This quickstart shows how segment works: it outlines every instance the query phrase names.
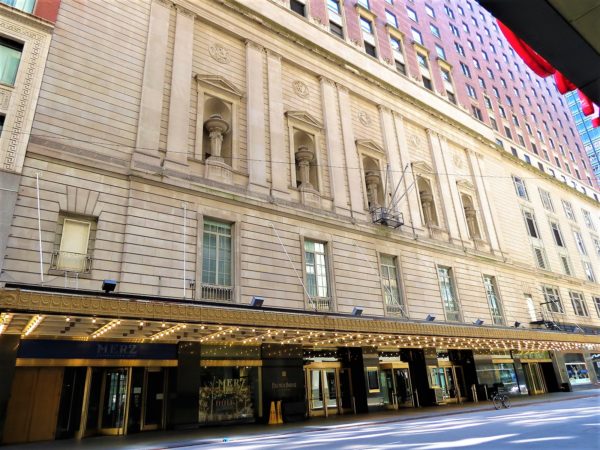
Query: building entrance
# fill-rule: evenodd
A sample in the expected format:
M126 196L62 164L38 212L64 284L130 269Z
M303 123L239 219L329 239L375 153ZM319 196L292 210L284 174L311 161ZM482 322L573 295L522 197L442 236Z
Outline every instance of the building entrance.
M312 363L305 366L308 406L308 412L309 416L325 416L348 413L353 411L352 398L352 387L350 370L343 368L339 362L323 362L319 363Z
M526 379L527 386L529 391L532 395L542 394L547 392L547 388L542 370L539 363L533 362L525 363L522 364Z
M384 405L389 409L396 409L404 407L410 407L414 406L412 391L412 385L409 372L408 363L398 362L392 363L384 363L380 365L381 372L380 373Z
M465 381L462 366L453 365L441 367L430 367L430 374L431 384L435 391L437 403L453 403L465 401L467 394Z

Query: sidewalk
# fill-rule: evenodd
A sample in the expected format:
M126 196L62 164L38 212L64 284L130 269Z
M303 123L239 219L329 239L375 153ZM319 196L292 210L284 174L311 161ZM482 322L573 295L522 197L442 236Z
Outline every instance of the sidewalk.
M74 439L0 447L1 449L34 450L55 450L74 449L97 450L104 449L155 450L220 443L235 437L236 440L259 435L263 436L272 434L285 435L310 432L333 428L343 428L377 424L382 424L462 414L493 409L491 401L485 401L474 404L446 405L391 411L383 411L366 414L333 416L328 418L314 418L302 422L271 426L259 424L232 426L212 427L190 430L174 430L138 433L126 436L101 436L78 440ZM570 392L553 393L535 396L511 397L512 408L516 408L548 402L559 402L583 398L596 397L600 403L600 387L592 388Z

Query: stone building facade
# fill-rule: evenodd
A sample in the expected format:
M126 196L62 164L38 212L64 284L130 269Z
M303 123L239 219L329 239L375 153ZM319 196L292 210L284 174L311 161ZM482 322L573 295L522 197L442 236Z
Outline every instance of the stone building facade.
M284 419L479 399L502 382L515 394L534 394L597 381L600 319L600 209L597 202L499 148L493 130L467 112L289 9L285 1L244 2L235 0L106 2L92 0L61 4L22 167L2 272L0 343L4 360L15 369L6 416L4 442L131 432L221 421L268 420L271 402L283 401ZM223 400L215 409L206 405L216 394ZM324 8L324 1L311 0L310 9ZM50 412L41 419L35 413L41 406Z

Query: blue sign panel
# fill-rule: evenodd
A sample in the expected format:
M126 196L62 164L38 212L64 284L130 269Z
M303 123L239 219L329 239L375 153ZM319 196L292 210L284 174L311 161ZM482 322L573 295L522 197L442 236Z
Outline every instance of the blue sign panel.
M173 344L149 344L118 342L106 342L98 341L90 342L50 340L21 340L17 355L18 358L76 359L146 359L173 360L177 359L177 347Z

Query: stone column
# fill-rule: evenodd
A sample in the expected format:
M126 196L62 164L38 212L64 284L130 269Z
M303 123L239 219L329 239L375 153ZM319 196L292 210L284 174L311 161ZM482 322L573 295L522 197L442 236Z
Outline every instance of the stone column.
M194 27L194 14L177 5L176 28L171 85L166 157L165 168L177 170L185 170L187 166L190 104L191 100L192 70Z
M246 41L246 68L247 96L247 151L249 178L249 183L253 189L256 189L267 192L266 173L265 127L264 89L263 70L264 49L256 43L250 41Z
M151 7L142 86L140 109L137 128L136 147L132 159L132 168L140 170L155 171L160 164L160 157L158 152L160 137L160 124L163 105L165 72L170 10L170 4L162 0L154 0Z
M344 151L342 143L342 136L340 135L339 128L340 119L338 113L338 106L336 89L334 82L322 76L320 79L323 107L323 112L326 144L328 155L328 159L331 165L330 172L330 181L335 210L340 214L349 215L349 202L344 169Z
M400 194L407 192L400 204L406 205L402 211L408 211L408 217L405 217L406 222L411 221L414 227L419 228L423 226L419 210L418 187L413 172L409 166L404 174L403 187L404 191ZM395 128L397 143L397 150L399 158L399 165L402 171L406 165L411 163L411 158L409 153L405 127L403 118L400 114L393 112L392 117ZM397 152L390 150L390 155Z
M474 152L470 150L466 151L477 192L477 197L479 201L483 221L485 225L485 231L492 250L501 252L499 232L494 219L494 213L491 207L488 196L489 187L486 180L483 176L483 171L481 167L482 163L481 158Z
M340 120L342 127L343 153L345 154L346 166L350 196L350 203L351 209L354 215L362 215L364 212L364 202L361 189L361 177L359 160L352 125L352 118L348 91L344 86L337 85L340 116Z
M434 164L434 169L438 176L441 192L445 194L440 198L444 213L444 219L447 225L447 229L451 240L458 240L462 242L467 236L466 221L462 219L463 214L458 215L458 209L462 209L459 195L454 176L448 174L448 166L445 159L444 154L448 154L449 150L447 146L447 142L431 129L426 129Z
M282 78L281 59L280 55L267 50L267 74L269 107L271 171L271 180L272 194L277 197L284 198L289 197L289 187L290 183L289 172L290 163L284 137L284 119Z

